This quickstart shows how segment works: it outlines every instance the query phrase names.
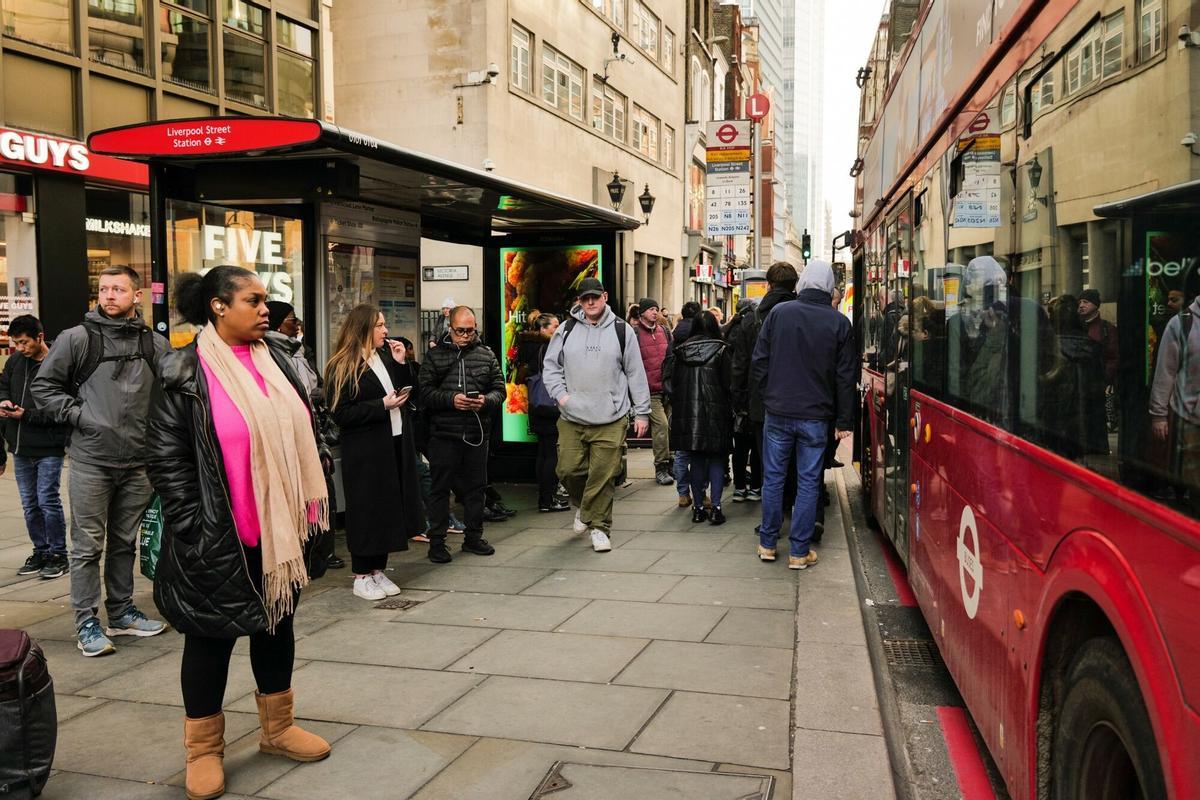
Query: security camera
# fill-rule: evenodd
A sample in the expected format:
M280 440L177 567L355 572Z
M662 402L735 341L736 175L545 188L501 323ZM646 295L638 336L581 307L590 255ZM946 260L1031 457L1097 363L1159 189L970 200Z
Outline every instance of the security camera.
M1188 25L1184 25L1180 27L1178 32L1177 37L1180 41L1187 42L1190 38L1191 31Z
M1197 134L1193 132L1187 132L1180 142L1180 145L1186 147L1190 147L1196 144L1198 140Z
M1192 31L1188 25L1182 25L1176 35L1180 43L1179 47L1181 50L1189 47L1200 48L1200 31Z
M490 79L495 79L500 73L500 69L496 63L493 62L488 64L486 71L487 77Z
M483 160L482 165L484 170L489 172L494 171L495 167L495 163L492 159L488 158Z

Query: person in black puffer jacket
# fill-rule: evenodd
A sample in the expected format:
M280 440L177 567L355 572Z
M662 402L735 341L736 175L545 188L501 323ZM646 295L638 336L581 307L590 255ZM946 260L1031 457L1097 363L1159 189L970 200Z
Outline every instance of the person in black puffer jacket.
M495 354L479 340L475 314L469 307L459 306L451 311L449 329L437 347L430 350L419 372L420 404L426 413L432 439L429 454L433 483L430 499L429 559L435 563L446 563L453 560L445 542L450 510L449 497L452 488L466 509L463 551L485 556L493 554L494 550L482 536L489 439L492 416L500 411L506 399L506 384Z
M714 526L726 522L721 507L725 467L733 441L732 402L730 390L730 361L726 344L721 338L720 327L713 315L706 311L694 318L691 335L669 353L663 364L664 393L669 395L673 413L670 437L671 448L688 453L691 466L691 495L693 499L693 522L710 521ZM706 484L711 495L711 516L702 505Z
M225 721L222 708L231 655L238 636L249 636L261 730L260 751L300 761L317 761L329 755L330 744L294 724L291 681L294 656L293 614L300 590L307 582L303 545L327 523L328 508L324 474L331 468L305 389L290 365L291 354L262 340L267 329L266 290L256 273L234 266L217 266L203 276L185 275L176 285L176 307L190 324L203 326L196 341L161 358L148 426L147 457L150 479L161 500L164 528L154 585L154 601L163 615L185 638L180 675L185 714L186 786L188 797L215 798L224 791L223 753Z

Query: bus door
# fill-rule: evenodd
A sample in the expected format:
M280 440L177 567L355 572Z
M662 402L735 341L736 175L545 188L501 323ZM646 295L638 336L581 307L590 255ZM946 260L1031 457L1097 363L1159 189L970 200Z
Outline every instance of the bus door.
M911 197L907 195L889 215L885 223L886 251L886 304L884 308L879 362L884 374L886 402L886 428L884 472L884 517L880 521L903 560L908 561L908 511L909 391L910 333L909 300L912 248Z

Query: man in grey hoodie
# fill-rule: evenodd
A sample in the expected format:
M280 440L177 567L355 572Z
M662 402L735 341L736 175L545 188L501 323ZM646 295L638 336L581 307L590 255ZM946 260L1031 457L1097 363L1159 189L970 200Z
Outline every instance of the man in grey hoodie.
M570 311L571 319L557 330L547 348L542 371L544 386L560 409L558 475L577 510L574 527L577 534L590 533L594 551L609 552L614 490L613 478L619 473L630 408L635 413L635 434L640 438L647 433L652 403L636 335L607 305L608 295L600 281L589 277L579 284L579 304Z
M71 460L69 487L71 522L70 582L79 647L84 656L101 656L115 651L110 635L153 636L166 629L162 622L149 619L132 602L136 539L141 519L153 495L145 467L146 430L150 401L159 358L170 350L168 341L149 330L138 309L142 295L139 274L125 265L104 269L99 276L98 305L85 316L84 324L66 330L56 339L31 386L35 399L45 412L72 429L67 452ZM104 575L108 628L102 631L97 616L101 595L100 559L107 548Z

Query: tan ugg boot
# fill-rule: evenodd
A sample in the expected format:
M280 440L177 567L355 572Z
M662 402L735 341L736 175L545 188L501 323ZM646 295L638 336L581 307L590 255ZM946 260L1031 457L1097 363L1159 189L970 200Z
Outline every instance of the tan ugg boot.
M186 792L188 800L208 800L222 796L225 791L223 764L225 718L222 712L203 718L185 718L186 776Z
M296 761L309 762L322 760L330 754L331 747L324 739L295 725L293 710L294 696L291 688L285 691L267 695L255 694L262 732L260 739L260 752L284 756Z

